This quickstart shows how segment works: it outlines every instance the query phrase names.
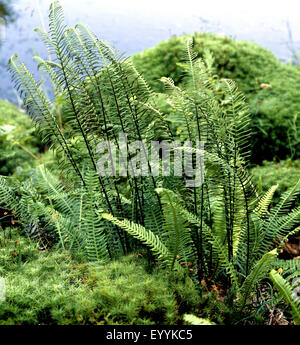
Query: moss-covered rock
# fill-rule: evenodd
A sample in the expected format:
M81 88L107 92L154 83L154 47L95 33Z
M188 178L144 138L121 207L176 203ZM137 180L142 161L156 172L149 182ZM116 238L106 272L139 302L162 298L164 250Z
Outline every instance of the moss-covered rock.
M217 74L221 77L232 79L237 82L240 90L244 92L249 105L252 118L252 125L254 134L252 162L260 162L275 158L283 159L292 155L299 158L300 152L299 132L300 124L300 99L299 95L300 85L300 72L296 67L287 65L279 61L272 53L252 42L235 40L227 37L203 33L195 33L193 36L189 35L174 37L167 41L163 41L155 47L133 56L133 62L149 83L157 91L164 91L164 87L159 79L164 76L170 76L178 85L182 81L183 71L179 63L185 59L185 45L187 37L194 37L194 49L201 58L208 49L214 56L214 65Z

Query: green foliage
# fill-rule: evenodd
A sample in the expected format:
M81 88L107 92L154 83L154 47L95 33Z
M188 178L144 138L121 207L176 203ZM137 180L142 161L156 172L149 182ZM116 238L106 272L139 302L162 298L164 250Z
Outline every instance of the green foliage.
M162 259L167 262L169 258L170 254L168 250L164 244L160 241L159 237L151 232L148 232L143 226L134 223L127 220L126 219L122 221L116 218L109 214L102 213L101 216L105 219L109 221L128 232L129 234L138 239L143 243L144 243L150 247L153 253L157 255L159 259Z
M24 231L38 234L55 233L58 248L68 249L94 263L97 268L94 284L96 291L93 300L85 299L72 303L69 311L71 324L79 307L81 316L78 323L87 323L93 316L85 314L87 309L96 312L93 322L100 319L95 302L100 304L101 310L117 304L112 321L118 323L127 322L152 323L148 317L159 308L160 322L169 322L177 317L170 293L157 283L157 289L164 291L165 301L146 300L145 295L156 287L143 284L137 268L121 267L126 277L110 276L109 272L116 264L115 259L146 245L173 277L175 269L179 277L183 274L197 283L211 287L212 283L223 282L226 293L224 308L216 301L212 310L222 310L220 320L212 320L222 324L222 316L250 309L248 303L258 285L266 277L276 258L277 250L291 234L299 233L300 208L295 206L300 193L300 180L280 196L278 203L272 208L271 201L277 187L272 187L263 197L259 196L248 173L251 139L249 111L244 97L232 80L221 78L214 73L213 56L207 52L205 61L196 58L191 38L186 41L185 63L179 65L185 76L178 87L170 77L160 78L167 90L167 101L164 105L166 111L159 105L165 97L152 92L145 80L128 59L124 59L106 43L99 40L83 24L69 29L64 25L62 7L56 1L50 5L49 34L40 29L36 29L52 55L51 62L35 57L41 71L47 72L55 87L55 97L51 99L15 54L10 60L9 69L16 86L45 143L54 150L58 161L59 178L42 165L35 169L30 180L21 183L0 177L1 205L14 212ZM111 141L119 148L118 134L125 131L129 143L136 140L144 140L148 149L153 139L172 141L179 138L181 142L204 142L204 150L200 147L185 148L185 153L204 155L198 164L194 185L187 176L153 176L151 162L148 156L146 161L150 176L104 176L97 170L98 142L105 140L108 156L112 155ZM140 291L147 303L141 307L145 314L136 313L135 306L129 303L132 290ZM125 289L117 292L112 287L112 279L121 282ZM179 287L174 293L189 298ZM169 306L165 315L158 305ZM173 148L172 153L179 153L182 148ZM143 301L137 297L134 301L140 305ZM118 303L121 294L123 309ZM203 165L205 169L205 177L202 182ZM109 260L113 260L109 266L105 265ZM133 163L129 161L129 172ZM212 309L208 308L208 319Z
M179 317L177 310L175 297L168 285L168 280L165 273L158 273L146 274L142 266L138 264L135 256L124 257L121 261L113 262L107 266L104 266L95 270L91 267L90 274L90 279L88 282L93 288L95 292L94 297L100 307L106 314L110 314L111 324L173 324ZM197 298L196 292L194 287L194 298Z
M25 237L21 237L18 232L5 229L1 231L0 261L1 263L1 276L4 277L6 284L6 301L0 304L0 324L35 324L51 322L51 312L55 307L59 308L79 292L84 293L80 279L80 274L72 269L73 262L69 254L64 251L50 253L39 251L38 244Z
M272 264L273 268L270 273L270 278L278 292L276 298L273 302L273 305L280 305L282 301L286 303L287 306L284 311L286 315L291 314L294 319L294 321L299 323L299 286L300 282L299 278L300 274L300 261L295 259L296 260L288 260L278 259Z
M241 288L241 302L242 307L244 307L251 293L254 289L255 285L259 283L262 279L266 277L267 273L269 272L272 265L272 264L277 256L277 250L275 249L270 252L263 255L262 257L255 265L248 276L246 278Z
M183 71L182 64L184 47L187 39L191 37L194 42L194 49L200 56L205 58L208 50L212 53L214 70L222 78L234 79L239 88L246 96L250 111L252 127L255 134L253 138L253 154L252 161L260 163L264 160L271 160L275 157L283 159L292 155L295 159L299 154L299 133L300 109L298 92L300 85L300 71L293 66L289 66L277 60L272 53L252 42L234 40L228 37L222 37L217 35L204 33L196 33L192 36L188 35L180 37L173 37L167 41L161 42L155 47L133 56L133 62L141 72L151 87L157 91L163 91L163 86L158 82L161 77L171 77L178 86L183 80Z
M300 174L300 160L285 160L287 161L274 162L270 162L264 161L262 166L256 166L251 169L251 173L253 182L256 186L259 193L265 193L272 186L278 184L278 187L275 193L273 200L274 202L278 202L281 195L292 185L296 184L299 178Z
M292 285L282 277L279 273L274 270L273 269L270 273L270 277L273 282L279 293L285 300L291 308L291 312L296 324L300 325L300 301L299 297L295 298L294 296L293 298L293 288L295 288L296 284ZM297 282L297 285L299 285L299 282Z
M6 281L6 302L0 302L0 324L7 324L110 324L173 324L178 322L182 317L176 305L184 303L188 311L194 312L196 303L200 301L194 286L186 284L183 277L176 282L176 290L190 289L190 300L195 304L188 307L189 299L184 300L178 293L174 293L172 289L172 280L163 272L155 271L150 274L145 272L143 265L143 260L134 255L128 256L104 266L84 264L78 262L71 257L68 251L63 250L55 251L39 251L37 243L21 236L15 230L11 233L8 229L1 231L0 258L0 274Z
M247 144L248 134L247 126L248 122L247 111L242 97L237 91L234 84L228 80L220 81L209 77L210 66L201 62L194 62L190 42L187 46L188 63L185 68L190 77L184 90L174 85L173 80L166 78L162 79L169 91L170 104L175 111L173 115L181 128L182 139L190 139L203 136L206 140L205 145L204 162L206 169L205 181L197 191L200 195L199 199L195 195L191 206L184 195L180 196L169 190L157 189L163 208L163 231L159 231L159 243L164 243L169 252L157 249L156 253L171 269L175 260L181 258L197 263L197 271L199 282L203 276L207 279L212 273L212 267L218 267L218 271L223 269L231 280L231 285L235 292L234 297L243 310L257 284L267 276L277 255L276 242L298 231L296 227L300 218L299 208L291 209L300 192L299 186L300 181L281 196L279 203L273 209L269 209L275 187L259 200L255 195L257 194L246 172L248 152ZM154 247L158 240L150 240L154 235L151 230L147 230L143 227L143 237L148 239L147 245ZM105 218L126 230L127 220L120 221L105 214ZM215 101L218 90L224 90L224 101ZM201 118L197 117L197 107L200 103ZM135 232L130 233L137 238L141 237L140 231ZM130 222L130 229L138 229L138 225ZM203 88L199 87L199 81L200 76ZM193 212L187 209L193 205ZM183 249L189 249L189 254ZM210 114L211 119L205 114ZM190 222L190 227L185 224Z
M16 15L14 12L11 2L12 1L6 0L1 0L0 3L0 17L4 17L6 21L12 21L15 19Z
M10 175L14 173L21 175L29 171L30 167L34 164L40 149L39 139L35 136L35 132L30 119L15 106L6 101L0 100L0 175Z
M272 266L277 256L277 250L275 249L267 253L268 249L274 247L276 240L281 240L284 235L285 240L289 235L299 232L299 227L294 227L299 223L300 215L300 210L297 208L286 215L285 210L287 206L300 191L298 187L300 180L298 184L282 196L280 203L269 212L268 208L271 202L271 197L274 190L273 188L258 204L251 215L249 215L253 224L250 230L248 248L243 240L243 228L239 229L241 239L235 251L236 255L230 262L226 248L222 243L218 233L214 229L210 229L206 224L203 227L205 238L203 245L210 244L212 249L216 254L216 257L212 256L207 258L207 263L216 264L224 268L232 280L233 286L236 291L236 295L238 299L238 303L243 310L252 293L259 282L266 277ZM145 243L152 247L159 241L161 243L154 252L172 268L167 250L160 241L168 241L164 238L152 240L153 234L152 232L143 228L142 231L143 236L149 240ZM178 204L170 196L170 192L164 191L165 194L169 193L168 205L176 210L177 218L183 217L192 225L201 225L201 220ZM130 228L138 229L142 227L132 223L128 225L128 221L119 221L107 215L102 215L107 219L127 230ZM174 226L170 225L165 229L166 233L170 233L174 235L172 243L176 243L176 238L179 235L171 228ZM186 257L177 247L176 257L181 260L191 260L191 257ZM128 231L137 238L142 238L138 230L137 233ZM186 240L180 240L182 247ZM244 280L239 278L239 276L245 276ZM182 227L179 232L184 233ZM189 239L193 244L193 237ZM247 250L252 253L247 255ZM173 247L167 249L171 251Z
M56 152L59 162L59 167L65 181L73 182L69 189L75 190L75 196L79 209L84 192L90 202L84 202L85 210L78 212L76 218L79 222L86 220L90 233L87 240L90 254L97 260L101 255L96 250L104 235L107 245L106 252L100 251L105 256L114 257L126 252L132 246L127 240L124 233L114 226L109 233L103 233L103 224L97 223L97 210L103 210L118 216L133 210L129 202L122 204L122 200L139 200L135 211L137 219L143 220L144 212L141 206L149 183L146 179L133 176L124 181L98 175L97 166L97 144L104 139L110 140L118 145L118 135L120 131L126 132L129 140L152 138L160 135L155 128L166 128L163 118L146 103L151 96L151 92L143 79L132 64L115 53L107 43L100 41L84 25L78 25L74 28L67 29L63 21L62 9L57 1L50 5L49 24L49 36L41 29L36 29L54 57L51 62L36 58L40 69L48 74L55 86L56 98L52 100L46 95L39 82L35 81L32 75L15 55L10 59L9 68L13 80L24 99L25 104L45 143ZM59 114L57 110L62 98L65 105L63 111L68 120L66 126L62 128ZM147 201L157 205L158 199L151 190L147 194ZM84 237L86 233L80 225L79 230ZM156 181L152 179L152 191L156 186ZM96 225L97 229L91 230L91 225ZM69 229L74 227L65 224ZM60 217L63 222L66 220Z
M98 194L93 193L94 179L91 175L87 180L89 180L88 189L84 192L80 189L75 192L71 190L69 186L60 181L56 176L52 174L42 165L33 171L33 177L24 183L14 184L10 185L10 181L0 176L0 181L1 203L7 206L10 210L14 210L16 216L27 232L31 233L32 226L35 233L42 231L46 234L49 232L54 232L58 240L58 247L67 248L72 251L83 253L89 260L106 262L110 256L106 245L106 239L103 233L104 229L104 225L99 222L100 218L92 211L97 203Z

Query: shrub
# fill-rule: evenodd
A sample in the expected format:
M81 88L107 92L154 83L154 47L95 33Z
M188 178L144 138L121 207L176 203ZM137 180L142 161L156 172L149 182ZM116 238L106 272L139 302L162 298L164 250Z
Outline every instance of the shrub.
M237 84L240 90L244 93L249 104L253 127L255 134L253 138L253 162L261 162L265 160L272 160L273 156L283 159L289 156L299 157L299 141L300 101L298 93L300 85L300 72L296 67L287 65L277 60L272 53L252 42L234 40L228 37L222 37L217 35L204 33L196 33L192 36L188 35L180 37L172 37L169 41L164 41L152 48L133 56L133 61L137 68L143 75L149 84L157 91L164 91L164 86L159 80L163 76L171 77L177 85L183 81L183 71L181 63L187 37L193 37L195 51L200 57L204 57L207 51L212 52L214 59L214 66L218 75L223 78L233 79Z

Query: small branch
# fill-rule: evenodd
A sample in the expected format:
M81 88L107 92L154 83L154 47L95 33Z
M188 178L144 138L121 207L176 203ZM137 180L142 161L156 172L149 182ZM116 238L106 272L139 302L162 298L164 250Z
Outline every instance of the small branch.
M17 142L13 143L17 145L29 154L34 158L37 160L39 160L39 158L35 155L28 149L19 143Z

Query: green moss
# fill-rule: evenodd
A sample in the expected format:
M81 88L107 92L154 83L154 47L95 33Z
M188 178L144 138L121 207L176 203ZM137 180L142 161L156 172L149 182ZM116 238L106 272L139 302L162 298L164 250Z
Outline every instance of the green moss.
M5 278L6 284L6 302L0 302L0 324L174 324L182 321L181 305L185 305L184 312L194 312L199 302L199 296L193 284L184 276L174 278L165 271L155 269L151 274L146 272L143 259L139 259L136 255L131 255L105 265L81 263L72 258L68 251L40 251L36 242L21 236L15 229L1 230L0 241L0 276Z
M5 175L10 175L14 173L21 175L33 165L41 147L39 140L35 133L34 127L31 120L19 109L12 104L6 101L0 100L0 174Z
M281 195L292 186L296 184L300 177L300 160L285 160L287 161L275 162L264 161L263 165L252 168L251 173L253 177L253 181L257 187L259 193L264 193L272 186L277 184L279 185L276 192L274 196L274 202L278 202L280 195Z
M252 126L254 133L252 162L261 162L265 160L272 160L275 155L280 160L292 155L299 158L300 146L299 138L300 118L300 100L299 96L300 82L300 72L296 67L287 65L278 61L272 53L252 42L234 40L230 38L207 33L196 33L192 36L194 40L194 49L200 57L204 56L206 50L211 51L215 59L214 64L217 74L221 77L233 79L238 85L241 91L245 93L252 117ZM192 35L186 35L181 37L173 37L167 41L163 41L155 47L133 56L133 62L149 83L156 91L164 92L164 88L159 79L164 76L170 76L176 84L181 83L184 75L179 63L184 59L186 38ZM273 88L263 88L260 84L269 84Z

